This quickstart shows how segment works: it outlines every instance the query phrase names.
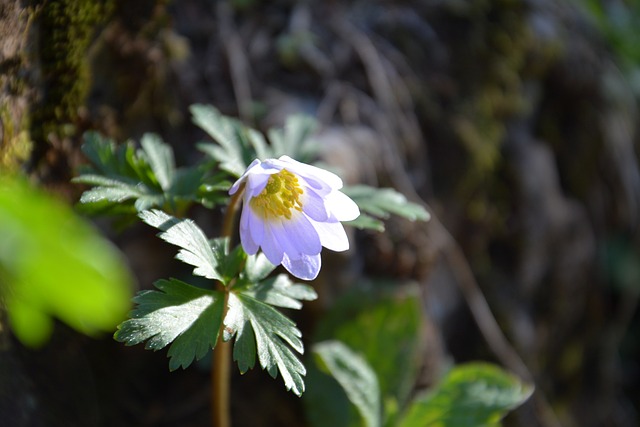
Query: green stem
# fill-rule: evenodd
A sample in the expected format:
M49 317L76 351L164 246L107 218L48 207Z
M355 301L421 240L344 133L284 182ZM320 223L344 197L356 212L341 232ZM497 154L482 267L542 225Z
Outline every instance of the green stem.
M231 350L232 346L231 341L224 341L223 336L223 331L220 331L216 345L213 351L211 376L212 384L211 406L212 410L212 423L213 427L231 427L230 406L230 384ZM222 236L231 239L236 211L244 189L243 185L231 199L223 220L222 231ZM224 320L228 309L229 287L220 286L224 296L222 319Z

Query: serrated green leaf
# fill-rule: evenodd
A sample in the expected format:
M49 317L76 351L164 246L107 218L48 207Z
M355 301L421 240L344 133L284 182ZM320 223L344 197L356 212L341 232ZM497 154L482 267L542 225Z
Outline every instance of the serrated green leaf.
M51 333L55 317L83 334L93 335L112 330L125 316L129 308L132 278L118 250L105 239L89 224L75 214L71 208L20 179L0 176L0 269L0 303L8 314L9 324L16 336L23 344L36 347L45 343Z
M311 301L317 299L317 294L312 286L301 284L293 283L288 275L282 274L277 276L263 281L243 292L243 294L248 295L258 300L274 306L293 309L298 309L302 308L301 300Z
M294 322L272 307L247 295L230 293L228 304L228 313L225 319L224 339L229 341L235 334L236 340L232 357L238 362L241 373L254 366L256 353L261 366L275 379L279 370L287 390L291 390L297 395L302 395L305 387L303 377L306 373L305 367L292 351L291 347L299 353L303 353L303 346L300 332L296 327Z
M237 120L223 115L213 106L196 104L189 107L192 115L193 122L200 127L211 136L218 145L210 144L198 144L198 148L215 159L220 162L220 167L236 177L238 177L243 174L249 162L255 158L254 153L249 150L250 144L248 134L248 128L243 125Z
M210 349L215 347L222 322L224 295L218 291L201 289L175 279L157 281L154 285L159 291L142 291L133 299L137 306L131 314L131 318L120 325L113 338L130 346L147 341L144 348L156 351L172 343L167 355L170 359L169 367L172 371L181 366L185 369L195 360L202 358Z
M345 187L341 190L355 201L361 211L383 219L389 218L390 214L395 214L413 221L419 220L424 221L429 220L430 215L425 208L420 205L408 201L404 195L390 188L383 188L381 189L362 185Z
M383 222L361 212L357 219L351 221L343 222L344 225L355 227L359 229L371 229L382 233L386 229Z
M83 173L72 181L95 186L83 194L80 201L84 211L90 213L121 212L130 212L131 209L116 209L107 205L125 204L139 211L159 207L176 212L182 211L192 203L200 203L208 207L223 203L227 200L226 192L229 186L222 176L210 176L211 164L204 164L176 170L173 150L156 135L146 133L141 140L142 149L136 151L132 143L117 145L113 141L90 131L85 136L83 151L93 164L91 167L84 167Z
M176 167L172 149L166 144L155 134L145 133L140 142L150 166L155 175L155 177L161 188L166 191L169 190L172 184Z
M366 427L381 427L381 397L377 379L375 373L364 358L339 341L324 341L313 346L313 351L327 371L331 374L342 387L350 401L355 406L363 420Z
M205 277L211 279L223 281L222 275L218 272L217 267L221 256L214 253L214 250L202 230L191 219L177 219L159 210L151 210L139 212L139 217L146 223L163 231L157 236L168 242L181 248L176 258L195 267L193 274Z
M251 283L256 283L265 278L272 272L275 270L276 266L270 263L266 256L261 252L255 255L248 255L246 263L244 273L247 279Z
M310 158L316 153L317 147L310 138L317 126L316 122L312 117L303 115L294 115L288 117L285 123L284 129L271 129L267 132L272 146L272 150L271 157L278 157L282 155L286 155L304 162L309 162Z
M454 367L435 389L418 397L413 403L400 423L399 427L421 427L425 426L444 427L464 427L468 426L487 427L495 427L500 425L500 421L508 411L520 405L529 398L533 391L533 387L523 383L516 377L493 365L482 363L471 363Z

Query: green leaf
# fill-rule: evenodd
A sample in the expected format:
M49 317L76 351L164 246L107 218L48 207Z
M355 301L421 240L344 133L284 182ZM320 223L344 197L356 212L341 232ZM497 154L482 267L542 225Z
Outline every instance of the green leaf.
M118 250L98 233L94 228L75 214L70 207L35 189L22 180L0 177L0 264L0 297L6 308L11 328L20 342L33 347L44 344L53 328L53 318L59 319L71 327L85 334L94 335L103 331L112 331L125 316L130 304L132 278Z
M430 219L430 215L425 208L418 204L414 203L408 201L405 196L390 188L384 188L380 189L363 185L344 187L342 190L346 195L353 199L363 213L368 214L361 219L348 223L360 228L368 228L380 230L380 223L375 220L371 216L385 219L394 214L413 221L419 220L426 221Z
M298 309L302 308L302 300L311 301L317 299L317 294L313 288L309 285L293 283L287 274L281 274L280 275L263 281L243 292L244 295L248 295L267 304L279 307L294 309Z
M322 365L337 381L345 391L348 398L358 411L363 420L366 427L381 427L381 417L380 392L376 375L364 358L354 352L341 342L337 341L326 341L314 345L313 350Z
M157 135L145 134L141 141L142 150L136 150L131 142L117 146L113 141L94 132L90 132L85 135L83 151L94 165L85 167L82 174L74 179L73 182L87 184L95 187L84 192L80 201L83 210L89 213L133 213L155 207L161 207L177 212L185 209L190 203L201 203L209 208L227 201L226 193L229 185L221 176L210 176L212 165L199 165L184 169L176 169L172 148L163 142Z
M373 289L367 288L350 292L341 298L318 324L314 341L338 340L364 356L368 363L376 373L382 395L385 400L392 398L400 405L405 404L414 385L421 363L424 345L421 339L423 335L422 308L417 287L412 284L402 286L401 284L376 282Z
M267 145L264 136L259 132L244 125L236 119L222 115L216 108L206 105L192 105L191 109L194 123L203 129L212 137L216 144L204 143L198 145L199 149L218 161L222 169L237 177L241 176L252 161L257 158L262 160L286 155L308 163L317 151L317 145L310 137L317 127L314 119L308 116L296 115L288 117L283 129L269 129L268 134L271 145Z
M308 163L317 152L317 144L312 141L311 137L317 126L315 119L309 116L301 115L293 115L287 117L285 124L284 129L269 129L268 134L272 149L270 157L279 157L282 155L287 155L300 161Z
M533 391L533 387L523 383L516 377L493 365L481 363L471 363L455 367L433 391L424 394L415 400L400 423L399 427L421 427L425 426L444 427L495 427L500 425L500 421L508 411L520 405L529 398Z
M288 390L292 390L297 395L301 395L305 388L303 377L306 373L306 369L293 352L291 348L299 353L303 353L303 345L300 331L295 327L295 323L272 307L248 295L231 293L228 302L228 313L225 319L224 340L229 340L235 335L235 342L233 352L233 357L238 363L239 369L243 373L254 366L257 353L261 368L266 369L274 379L279 371Z
M261 252L256 255L251 255L247 257L244 274L250 283L256 283L261 280L265 278L272 272L275 270L276 266L270 263L264 254Z
M114 336L117 341L130 345L138 344L146 341L145 348L157 351L172 343L168 352L170 370L174 370L181 366L185 369L195 360L202 358L210 349L215 347L222 322L224 295L218 291L201 289L175 279L157 281L154 286L160 291L142 291L133 299L137 306L131 314L132 318L123 322Z
M145 133L140 142L150 166L155 175L155 178L163 190L169 190L173 182L176 167L173 152L170 146L164 143L156 134Z
M361 213L356 219L351 221L343 222L344 225L348 225L362 230L367 229L371 229L376 231L381 232L385 231L385 227L383 222L363 213Z
M210 243L201 229L191 219L177 219L159 210L142 211L139 216L144 222L163 231L157 235L168 242L181 248L176 258L186 263L195 267L193 274L211 279L223 281L223 277L219 272L217 268L220 260L224 255L220 253L223 249L221 243L216 246L218 254L216 254Z
M193 117L193 122L210 135L217 144L203 143L198 145L199 149L218 161L222 169L237 177L242 175L251 161L256 158L255 149L251 144L260 140L255 131L245 126L237 120L223 115L213 106L196 104L189 107Z

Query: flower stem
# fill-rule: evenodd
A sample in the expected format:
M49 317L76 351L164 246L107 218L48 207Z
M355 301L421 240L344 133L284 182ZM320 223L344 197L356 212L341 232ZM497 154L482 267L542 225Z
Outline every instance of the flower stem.
M231 427L230 414L230 378L231 356L231 341L224 341L222 331L219 335L218 340L213 352L211 377L212 383L212 423L213 427ZM227 310L228 293L225 292L224 296L223 317Z
M223 331L220 331L216 345L213 350L211 376L212 384L211 405L212 427L231 427L230 406L230 384L231 350L232 346L231 341L224 341L223 336ZM235 193L231 199L223 220L222 231L222 237L231 239L233 233L233 229L235 214L244 189L244 185ZM224 322L228 309L229 287L220 286L220 290L224 293L224 297L222 318Z

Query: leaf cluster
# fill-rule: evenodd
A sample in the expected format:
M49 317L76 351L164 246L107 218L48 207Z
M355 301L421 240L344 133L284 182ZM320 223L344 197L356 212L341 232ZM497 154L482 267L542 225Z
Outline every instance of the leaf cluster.
M222 175L213 173L212 165L206 162L185 168L177 168L172 148L155 134L145 134L140 141L141 149L136 149L132 141L119 145L95 132L90 132L85 135L85 142L82 148L84 153L91 162L91 166L86 166L74 182L89 185L93 187L83 193L79 203L85 212L96 214L114 213L119 214L130 214L153 208L161 208L166 211L178 213L183 212L191 203L199 203L211 208L226 201L226 194L229 184Z
M534 388L496 366L484 363L472 363L455 366L431 389L412 397L410 391L414 388L423 350L420 340L423 322L418 294L411 285L406 285L401 293L386 290L374 292L356 292L346 296L333 308L319 326L317 342L312 348L316 363L310 367L308 382L310 387L304 398L310 423L314 426L332 425L338 427L361 425L368 427L392 426L405 427L440 426L445 427L474 426L498 427L506 413L524 402L532 393Z
M193 275L210 279L211 286L204 288L175 279L161 280L155 283L156 290L142 291L134 299L136 307L131 314L131 318L120 325L114 339L129 345L144 343L147 349L159 350L171 344L168 353L170 369L185 368L217 345L220 336L225 341L235 340L233 357L242 373L255 366L256 356L261 367L274 377L280 372L286 387L299 395L304 391L304 377L306 370L294 352L303 353L301 334L293 322L274 307L301 308L301 301L316 299L316 293L310 286L292 283L286 274L268 278L275 268L262 254L249 256L239 246L231 250L227 239L208 240L202 230L191 219L178 219L158 210L142 211L139 216L146 223L160 230L158 237L180 248L176 258L194 267Z

